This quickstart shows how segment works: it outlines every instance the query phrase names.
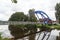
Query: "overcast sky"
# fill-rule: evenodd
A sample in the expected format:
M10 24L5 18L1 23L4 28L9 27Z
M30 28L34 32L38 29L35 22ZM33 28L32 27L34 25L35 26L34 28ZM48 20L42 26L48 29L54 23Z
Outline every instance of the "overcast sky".
M16 4L12 3L11 0L0 0L0 20L4 20L5 21L9 19L9 18L13 13L14 12L18 11L19 12L20 11L21 13L21 11L25 13L26 15L28 12L28 10L34 8L36 10L41 10L45 12L47 14L48 14L49 17L53 20L55 20L55 7L56 3L59 3L60 1L60 0L18 0L18 3Z

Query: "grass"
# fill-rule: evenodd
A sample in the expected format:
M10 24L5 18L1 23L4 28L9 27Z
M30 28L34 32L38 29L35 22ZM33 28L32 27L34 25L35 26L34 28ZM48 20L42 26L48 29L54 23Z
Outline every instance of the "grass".
M52 26L47 25L46 27L54 29L60 30L60 25L50 25Z
M1 36L2 33L0 33L0 40L10 40L9 38L5 38L3 39Z
M57 25L51 25L45 24L47 25L43 25L47 27L45 28L55 29L60 30L60 25L55 24ZM36 26L39 28L41 28L43 26L40 24Z

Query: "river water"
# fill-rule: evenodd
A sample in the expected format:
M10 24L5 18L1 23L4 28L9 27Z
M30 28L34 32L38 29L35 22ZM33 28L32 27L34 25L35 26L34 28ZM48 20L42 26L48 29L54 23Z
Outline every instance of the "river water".
M8 29L8 25L0 25L0 32L2 32L2 37L5 38L9 38L13 37L10 33L10 31ZM49 40L56 40L56 36L60 36L59 35L60 30L55 30L57 29L51 31L51 36L50 34ZM39 40L41 40L44 34L43 31L40 35ZM47 39L45 38L47 38L49 33L48 32L44 39L45 40ZM36 40L38 38L39 34L40 33L36 34Z

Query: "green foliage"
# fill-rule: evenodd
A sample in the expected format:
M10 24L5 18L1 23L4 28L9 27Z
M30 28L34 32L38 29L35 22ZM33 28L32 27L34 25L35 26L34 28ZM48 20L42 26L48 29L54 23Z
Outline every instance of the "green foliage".
M11 0L12 2L13 3L17 3L17 0Z
M60 22L60 3L57 3L55 7L56 13L55 12L56 18L57 19L59 20L59 24Z
M31 33L35 33L37 30L37 25L35 24L28 24L26 25L25 25L27 29L27 31L30 31L29 34ZM29 40L35 40L35 36L37 35L34 34L29 36Z
M9 40L9 38L5 38L3 39L1 35L3 33L0 33L0 40Z
M55 29L60 30L60 25L53 25L49 27Z
M37 26L36 24L28 24L24 26L29 30L33 30L31 29L35 30Z
M0 34L0 40L2 40L1 33Z
M29 17L30 15L29 20L32 22L37 22L37 18L35 16L35 11L34 13L35 10L34 9L30 9L29 12Z
M60 3L57 3L55 9L56 11L60 11L59 8L60 10Z
M35 16L34 12L35 10L34 9L30 9L29 12L29 21L33 22L37 22L37 18ZM37 30L37 28L36 24L32 25L34 24L29 24L28 27L29 30L30 28L29 32L30 30L30 33L36 32ZM34 34L29 36L29 40L35 40L35 36L37 35Z
M26 30L23 24L21 25L9 25L9 29L11 32L11 33L15 38L16 39L20 38L26 33L25 30ZM18 12L14 13L10 18L9 21L27 21L28 20L28 16L24 15L24 13L22 12Z
M11 40L9 38L5 38L2 40Z
M12 14L9 20L10 21L27 21L28 19L29 18L25 15L24 14L23 12L17 12L13 14Z
M22 36L23 36L30 31L30 33L35 32L36 32L36 28L37 30L36 25L37 24L29 24L25 25L21 24L23 25L9 25L9 29L11 32L11 34L16 38L14 39L22 38ZM30 17L23 14L25 13L22 12L17 12L15 13L10 17L9 21L27 21L36 22L37 21L36 17L32 15L32 17L30 14ZM35 39L35 35L32 36L34 36L33 39ZM31 12L31 11L30 10L30 12Z

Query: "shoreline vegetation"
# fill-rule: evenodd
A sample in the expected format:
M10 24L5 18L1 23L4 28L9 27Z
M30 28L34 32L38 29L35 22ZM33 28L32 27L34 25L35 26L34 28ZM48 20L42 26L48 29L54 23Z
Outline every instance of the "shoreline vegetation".
M60 25L58 25L54 24L56 25L52 25L48 26L50 25L45 25L48 29L52 28L53 31L55 29L60 30ZM11 40L10 38L5 38L3 39L1 36L2 33L0 33L0 40ZM42 25L41 24L36 26L38 26L38 28L41 28ZM37 32L38 33L41 31ZM58 37L59 39L59 36Z

